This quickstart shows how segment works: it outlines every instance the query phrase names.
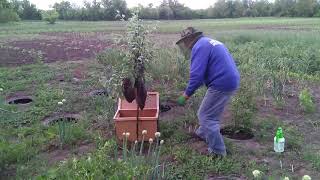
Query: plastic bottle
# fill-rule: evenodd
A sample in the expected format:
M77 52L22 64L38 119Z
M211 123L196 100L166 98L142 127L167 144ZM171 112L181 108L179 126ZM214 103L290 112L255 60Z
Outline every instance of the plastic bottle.
M283 135L283 132L281 127L280 126L277 130L276 135L274 138L274 151L280 153L284 152L285 143L285 139Z

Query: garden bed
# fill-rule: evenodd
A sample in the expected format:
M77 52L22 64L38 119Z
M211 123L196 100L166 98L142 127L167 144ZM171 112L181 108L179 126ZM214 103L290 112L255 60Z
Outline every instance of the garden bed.
M95 39L61 39L63 40L55 39L47 40L33 39L35 40L14 41L9 43L10 46L17 47L21 49L40 51L43 57L43 61L47 63L58 61L79 60L94 57L96 53L98 53L106 49L110 44L110 43L103 41Z

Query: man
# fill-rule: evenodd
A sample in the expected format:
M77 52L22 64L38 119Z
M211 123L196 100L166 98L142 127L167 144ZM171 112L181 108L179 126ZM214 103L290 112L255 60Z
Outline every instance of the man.
M240 76L235 63L227 48L219 41L203 36L203 33L198 31L191 27L189 27L182 31L180 40L176 43L180 48L187 58L191 55L190 74L190 78L186 89L183 95L179 97L178 102L180 105L184 105L186 101L190 98L199 87L205 84L208 88L205 96L198 111L198 117L200 126L196 131L195 135L208 143L208 153L226 157L226 149L222 135L220 133L220 126L221 116L227 103L238 88L240 83Z

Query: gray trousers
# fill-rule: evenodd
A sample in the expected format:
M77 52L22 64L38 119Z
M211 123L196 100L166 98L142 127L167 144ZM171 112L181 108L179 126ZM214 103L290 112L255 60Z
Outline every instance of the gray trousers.
M221 92L209 87L203 100L198 111L198 116L200 127L196 130L196 134L201 138L207 142L208 146L208 152L226 156L226 149L223 138L220 132L220 123L222 114L226 106L234 92Z

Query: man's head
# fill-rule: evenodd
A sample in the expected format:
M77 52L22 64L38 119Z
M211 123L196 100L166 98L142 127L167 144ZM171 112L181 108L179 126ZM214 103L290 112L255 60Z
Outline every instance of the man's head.
M181 32L181 39L175 43L179 46L180 49L186 57L189 57L191 52L191 50L196 41L203 35L203 33L199 31L192 27L189 27L187 28Z

